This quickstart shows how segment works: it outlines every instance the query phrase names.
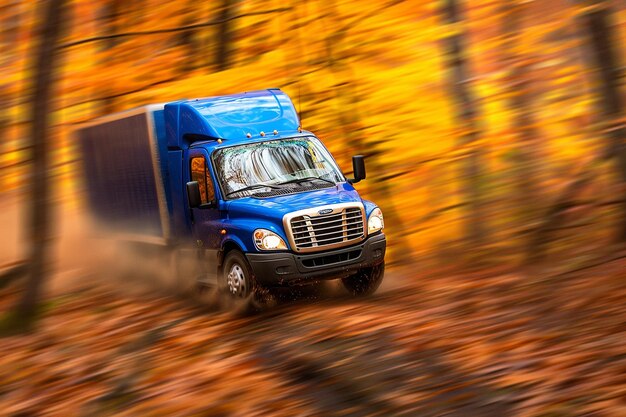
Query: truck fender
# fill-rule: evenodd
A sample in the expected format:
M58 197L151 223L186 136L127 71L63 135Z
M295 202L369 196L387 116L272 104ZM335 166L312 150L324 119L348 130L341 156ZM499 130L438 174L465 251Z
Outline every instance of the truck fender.
M238 250L245 254L245 246L242 241L235 236L227 236L223 241L221 247L218 252L217 256L218 262L217 268L218 270L218 274L221 274L224 260L226 253L232 250Z
M363 199L362 198L362 202L363 202L366 214L366 219L370 217L369 216L375 208L379 207L379 206L371 201Z

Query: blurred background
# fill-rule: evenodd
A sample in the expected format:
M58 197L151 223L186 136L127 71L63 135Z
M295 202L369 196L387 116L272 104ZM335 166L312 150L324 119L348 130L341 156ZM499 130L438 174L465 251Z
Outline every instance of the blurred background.
M74 127L96 117L146 104L277 87L289 94L299 110L304 128L318 134L347 173L354 153L367 156L368 178L356 188L384 209L389 245L390 282L380 297L361 305L339 304L303 308L284 320L304 320L311 328L285 324L287 338L302 332L299 350L328 359L333 348L350 355L343 341L313 353L307 338L329 325L319 309L352 316L354 321L332 326L376 324L379 334L357 335L357 349L367 349L355 367L326 375L300 357L291 362L288 344L261 350L287 358L278 370L302 366L305 382L317 387L310 398L286 396L283 411L305 407L302 415L345 412L364 404L371 414L442 415L625 415L624 349L617 346L624 322L623 250L626 239L626 159L625 100L626 2L618 0L476 1L221 0L217 1L92 0L4 1L0 7L0 233L0 266L7 265L8 278L24 273L23 258L45 266L76 255L57 249L67 234L81 226L82 184ZM92 302L105 300L107 312L133 311L141 329L156 317L167 317L155 299L141 303L107 293L67 299L62 290L51 298L61 309L38 337L11 339L5 350L16 355L4 365L42 350L61 363L63 355L44 342L53 333L63 347L62 325L80 307L96 315ZM380 363L381 375L399 363L421 363L413 375L426 382L434 375L447 374L440 384L462 383L450 397L431 394L439 388L398 373L395 378L414 388L397 396L369 392L353 379L376 355L370 351L383 339L418 356ZM530 343L549 341L584 346L583 340L595 340L606 354L588 369L616 360L618 365L601 376L577 368L571 380L561 378L556 370L582 364L593 355L584 350L560 362L552 357L570 348L544 353L550 344L540 346L532 360ZM483 342L497 336L509 341L506 328L487 327L476 342L453 323L481 323L492 302L513 328L529 337L518 345ZM0 395L13 412L45 412L26 401L29 390L57 383L44 380L30 386L17 376L6 376ZM232 319L202 324L207 332L229 332L227 344L248 346L247 332L260 333L265 319ZM201 415L261 415L278 411L246 391L241 409L228 403L229 390L224 391L224 408L194 411ZM212 356L205 365L226 379L239 371L253 387L255 379L246 373L268 353L259 353L227 364ZM7 312L19 297L21 285L2 284L0 303ZM80 399L58 401L55 411L85 410ZM490 390L491 379L516 375L515 383ZM602 311L607 322L574 322L590 313ZM468 338L462 346L436 338L461 334ZM455 373L457 361L485 374ZM83 364L66 372L93 376L94 371ZM403 336L391 334L384 316L397 323ZM581 271L582 275L568 288L562 278ZM529 301L528 311L513 314L508 309ZM280 399L280 382L263 393ZM588 399L568 392L600 389ZM519 348L519 358L515 368L507 355ZM135 332L127 329L124 338L115 348L134 338ZM127 415L160 415L140 408ZM547 321L530 330L523 326L543 318ZM348 397L335 398L331 392L348 390ZM104 387L83 401L107 394ZM61 263L54 274L69 274ZM50 208L37 216L33 207ZM201 395L200 387L183 392ZM329 403L313 404L330 395ZM350 380L347 388L335 378ZM197 336L210 345L209 335Z
M466 237L495 250L499 257L519 257L528 251L527 238L535 222L541 222L557 194L614 141L606 131L623 121L623 112L607 115L604 73L613 75L613 94L623 102L623 64L620 59L598 62L591 15L600 7L607 9L600 41L610 40L615 58L621 58L626 47L626 7L623 2L531 1L489 1L453 2L454 17L445 2L411 1L354 2L346 1L278 2L274 1L154 2L144 0L136 2L110 1L95 2L65 1L62 32L57 39L53 86L50 94L49 165L57 200L76 201L80 187L74 126L101 115L147 104L274 87L287 91L300 110L303 126L319 135L347 172L352 154L366 153L370 176L358 189L385 208L394 260L406 253L416 256L433 250L454 252ZM4 194L24 192L31 171L29 144L36 42L45 14L44 2L6 1L1 10L2 44L0 188ZM578 207L591 216L580 222L595 225L583 235L572 230L581 245L604 243L617 224L616 189L624 178L607 157L587 195L577 194Z

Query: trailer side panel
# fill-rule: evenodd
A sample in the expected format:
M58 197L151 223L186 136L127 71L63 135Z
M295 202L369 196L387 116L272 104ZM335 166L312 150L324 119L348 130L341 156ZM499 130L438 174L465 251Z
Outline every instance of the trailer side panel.
M166 237L162 221L161 207L157 187L161 186L155 176L154 163L151 148L151 128L150 121L145 110L96 123L79 130L78 134L83 152L83 161L88 202L95 218L109 227L113 227L127 233L157 237Z

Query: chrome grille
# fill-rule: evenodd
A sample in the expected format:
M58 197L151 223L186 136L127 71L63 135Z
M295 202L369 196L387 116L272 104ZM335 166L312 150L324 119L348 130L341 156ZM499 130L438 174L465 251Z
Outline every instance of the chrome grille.
M290 241L295 249L302 252L312 251L322 248L346 246L364 238L364 209L360 206L342 206L334 208L327 214L319 214L319 209L308 210L304 213L293 213L288 222L290 233Z

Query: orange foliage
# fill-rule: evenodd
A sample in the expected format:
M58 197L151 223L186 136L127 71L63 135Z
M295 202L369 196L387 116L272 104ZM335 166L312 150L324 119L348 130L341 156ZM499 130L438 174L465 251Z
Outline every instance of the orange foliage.
M457 147L457 140L467 129L454 123L442 39L467 29L473 91L477 94L482 140L472 145L487 152L487 174L483 181L486 195L499 215L492 227L515 223L516 212L502 202L511 196L518 145L515 141L509 71L501 58L512 51L533 65L529 90L540 147L537 151L543 205L583 156L595 152L604 140L596 134L593 87L576 18L587 10L568 1L528 2L515 50L505 51L506 22L499 3L488 0L466 2L468 20L458 27L442 24L439 2L331 1L282 2L255 0L237 3L232 21L231 68L217 72L216 55L221 2L206 3L142 1L136 3L71 0L72 26L60 48L64 62L55 101L55 148L53 176L62 179L63 195L75 200L76 154L72 132L74 125L110 111L126 109L149 103L281 86L294 99L302 114L304 127L319 134L347 172L352 153L372 154L368 160L370 179L359 186L365 197L375 199L385 210L396 212L395 221L387 222L391 243L405 235L414 252L432 248L433 242L454 240L464 213L462 209L444 210L459 203L460 162L466 151ZM28 121L30 51L37 21L38 2L12 2L1 10L0 18L8 29L3 42L18 34L3 56L1 86L4 129L0 168L0 190L18 188L28 172L28 152L21 148ZM618 38L624 51L626 23L625 3L614 1ZM121 4L114 28L103 18L105 4ZM118 35L113 41L95 37ZM18 27L6 26L17 21Z

